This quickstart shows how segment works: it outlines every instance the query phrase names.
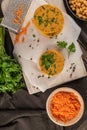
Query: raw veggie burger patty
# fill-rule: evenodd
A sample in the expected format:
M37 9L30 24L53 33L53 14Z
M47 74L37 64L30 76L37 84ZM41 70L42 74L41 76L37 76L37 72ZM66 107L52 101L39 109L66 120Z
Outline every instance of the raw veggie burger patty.
M44 4L46 5L43 5L37 8L35 11L33 19L33 22L37 29L43 34L47 35L48 36L52 36L53 34L53 36L60 33L63 27L64 23L64 18L62 12L56 7L48 4Z
M61 53L55 50L48 50L44 52L41 56L39 60L39 65L42 72L48 75L55 75L59 73L63 70L64 64L64 58Z

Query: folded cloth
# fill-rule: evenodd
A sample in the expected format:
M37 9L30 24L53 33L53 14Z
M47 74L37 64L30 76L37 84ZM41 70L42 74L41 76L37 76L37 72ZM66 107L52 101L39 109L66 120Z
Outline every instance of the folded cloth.
M56 125L52 122L51 121L48 117L45 111L44 110L42 111L35 111L25 110L27 111L22 110L18 110L14 111L15 110L10 111L6 110L8 111L0 111L1 118L2 116L3 118L4 119L0 118L0 130L9 130L7 129L12 130L42 130L40 129L45 130L49 130L47 129L54 130L63 130L63 127L58 126Z

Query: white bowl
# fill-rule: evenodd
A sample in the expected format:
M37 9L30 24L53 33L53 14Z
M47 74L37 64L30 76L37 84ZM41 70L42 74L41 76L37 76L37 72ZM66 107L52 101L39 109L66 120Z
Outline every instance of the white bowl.
M84 102L80 94L75 90L71 88L65 87L61 87L63 88L59 88L52 92L49 96L46 103L46 107L47 113L50 119L56 124L62 126L69 126L74 124L80 120L83 114L84 110ZM71 92L75 93L73 94L77 96L79 101L81 105L80 111L79 112L76 117L75 117L71 120L65 123L66 122L59 121L55 119L55 116L54 118L50 110L50 109L49 105L50 107L50 102L53 96L58 92L60 91Z

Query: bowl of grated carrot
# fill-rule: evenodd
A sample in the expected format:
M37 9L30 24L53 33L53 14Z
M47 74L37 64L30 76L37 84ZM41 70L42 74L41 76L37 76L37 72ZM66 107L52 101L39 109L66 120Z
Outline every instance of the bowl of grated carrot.
M46 103L46 107L47 113L50 119L56 124L62 126L69 126L74 124L80 120L84 112L84 102L82 97L79 92L78 92L75 90L71 88L65 87L61 87L63 88L59 88L53 91L49 96Z

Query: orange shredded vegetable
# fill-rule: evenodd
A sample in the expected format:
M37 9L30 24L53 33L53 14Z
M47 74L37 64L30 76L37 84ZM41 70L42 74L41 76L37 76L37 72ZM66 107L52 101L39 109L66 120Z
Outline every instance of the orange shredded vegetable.
M23 36L22 41L23 44L25 40L25 39Z
M69 92L59 91L61 92L56 93L53 97L51 101L50 108L51 111L54 118L59 121L63 121L65 123L71 120L75 117L77 117L75 116L79 113L81 105L79 101L78 100L77 96L75 95L73 94L75 93Z
M15 12L15 16L13 20L13 22L19 25L21 25L23 22L22 16L24 8L24 5L22 3Z
M26 26L22 28L21 29L20 31L16 36L14 40L14 43L18 43L22 35L26 35L27 34L27 30L30 25L30 22L28 22ZM22 39L22 42L26 41L25 40L24 36Z

